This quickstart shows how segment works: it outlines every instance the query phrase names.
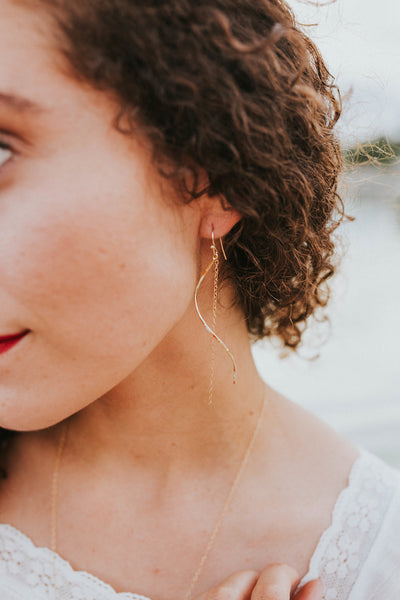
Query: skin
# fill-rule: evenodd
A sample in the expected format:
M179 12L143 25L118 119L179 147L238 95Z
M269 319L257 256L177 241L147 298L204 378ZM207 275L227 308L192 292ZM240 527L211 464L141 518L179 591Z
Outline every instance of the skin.
M241 217L236 211L223 211L218 199L205 197L187 207L178 201L153 167L146 140L125 138L110 126L117 107L110 98L65 76L49 35L50 21L8 0L2 0L0 11L0 76L0 144L8 147L0 149L0 336L30 329L29 335L12 350L0 356L0 426L27 432L17 438L9 455L9 477L3 485L0 501L1 519L21 529L39 545L50 545L49 489L60 432L60 422L71 416L60 476L58 509L59 553L76 568L89 571L122 591L131 590L161 600L184 596L230 488L265 398L266 408L254 449L194 594L211 600L230 589L229 599L270 598L288 600L304 573L321 532L330 524L332 508L359 451L326 426L266 385L255 370L243 313L237 308L229 308L234 293L229 283L220 289L217 331L237 359L239 380L233 387L231 362L222 348L216 347L213 405L207 404L210 369L210 338L196 314L193 299L197 280L211 258L210 237L223 237ZM206 322L211 322L212 276L202 286L199 301ZM18 94L41 106L41 112L12 107L1 94ZM319 581L307 585L295 600L317 600L322 596Z
M235 573L226 579L218 586L209 590L205 593L199 596L196 600L224 600L236 597L243 599L248 598L252 600L271 600L288 598L295 588L298 581L298 573L288 565L272 564L267 567L260 573L253 571L246 571ZM317 579L307 583L293 596L293 600L320 600L323 589L321 581Z

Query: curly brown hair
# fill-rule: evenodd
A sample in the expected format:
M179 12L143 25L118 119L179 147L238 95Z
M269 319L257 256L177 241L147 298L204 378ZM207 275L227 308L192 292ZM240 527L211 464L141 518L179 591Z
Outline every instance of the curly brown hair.
M18 0L26 6L44 6L56 23L56 41L72 76L116 97L119 108L113 125L125 135L144 134L151 144L154 163L162 175L170 179L184 201L191 201L206 193L237 209L244 217L223 240L228 259L221 274L233 282L237 301L243 309L253 339L276 335L287 348L297 349L309 316L327 303L329 296L327 281L335 271L333 232L346 215L337 190L337 178L342 166L340 146L333 130L341 111L340 95L315 45L297 26L293 13L283 0L182 0L172 3L166 0ZM208 186L199 190L200 172L208 175Z

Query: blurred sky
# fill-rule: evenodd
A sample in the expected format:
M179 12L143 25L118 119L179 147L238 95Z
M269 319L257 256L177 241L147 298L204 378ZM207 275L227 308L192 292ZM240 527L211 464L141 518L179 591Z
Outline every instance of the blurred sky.
M331 72L335 77L344 97L344 111L338 130L345 145L350 145L357 141L366 141L382 135L387 135L394 141L400 141L400 0L338 0L328 3L324 0L312 3L305 0L289 0L290 5L301 23L317 25L304 28L319 47ZM352 95L348 99L345 94L352 89Z

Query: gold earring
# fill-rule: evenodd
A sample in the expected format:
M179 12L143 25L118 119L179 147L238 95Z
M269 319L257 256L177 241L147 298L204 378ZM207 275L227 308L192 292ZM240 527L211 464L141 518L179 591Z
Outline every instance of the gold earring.
M237 368L234 356L224 342L219 338L215 332L217 311L218 288L219 266L219 256L214 237L214 229L212 229L212 242L211 247L213 256L210 262L199 279L195 292L195 305L198 316L207 330L212 336L212 338L220 343L231 359L233 366L233 383L236 384L237 372ZM212 266L214 266L214 278L213 301L213 313L212 328L207 324L200 312L198 305L198 292L203 281ZM211 352L211 373L209 389L209 404L212 404L215 366L215 348L213 344ZM222 241L220 237L220 242L223 255L226 261L226 256Z

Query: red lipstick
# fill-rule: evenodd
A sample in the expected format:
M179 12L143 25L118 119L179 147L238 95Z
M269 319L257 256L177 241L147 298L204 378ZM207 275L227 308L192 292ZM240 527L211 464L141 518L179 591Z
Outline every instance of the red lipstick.
M29 333L29 329L25 331L17 334L13 334L4 336L0 336L0 354L1 354L7 351L13 347L24 337Z

